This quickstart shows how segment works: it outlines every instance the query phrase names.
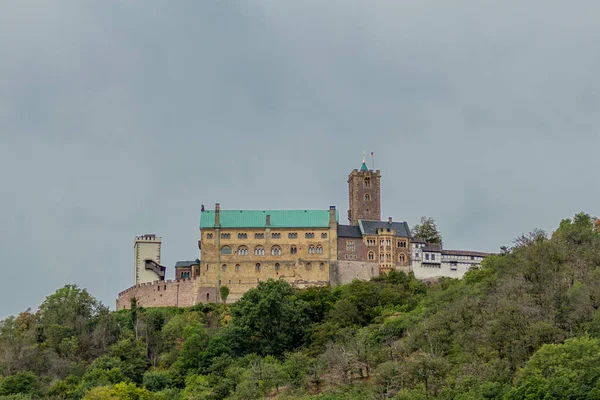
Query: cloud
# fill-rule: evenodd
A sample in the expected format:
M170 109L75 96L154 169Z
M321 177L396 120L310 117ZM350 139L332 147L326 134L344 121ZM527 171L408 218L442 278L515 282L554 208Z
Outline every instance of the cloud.
M494 251L519 234L537 227L551 231L562 218L584 209L593 214L600 191L594 184L599 162L592 152L598 145L600 30L596 22L600 5L592 1L454 1L261 1L249 2L108 2L67 1L50 5L22 1L0 4L0 168L4 172L0 191L0 245L7 282L13 282L0 295L0 316L38 305L46 295L68 282L79 283L112 307L116 293L131 284L133 237L151 231L164 237L163 259L170 270L176 260L197 258L198 208L218 201L226 208L324 208L334 204L343 212L347 208L346 175L360 163L361 151L374 151L383 176L383 215L415 224L423 214L436 218L447 246Z

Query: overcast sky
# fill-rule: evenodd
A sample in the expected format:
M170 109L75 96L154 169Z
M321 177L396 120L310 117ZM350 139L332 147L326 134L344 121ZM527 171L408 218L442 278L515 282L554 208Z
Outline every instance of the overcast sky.
M332 0L82 1L40 2L17 0L0 2L0 254L4 278L0 292L0 318L40 304L45 297L69 282L80 285L114 309L116 294L132 284L134 236L151 232L163 237L163 261L172 279L175 260L196 259L200 204L212 208L217 201L226 209L324 209L336 204L344 221L347 208L347 173L360 165L362 151L375 152L375 167L382 170L383 218L407 221L412 226L424 215L435 217L447 248L496 251L520 234L538 227L550 231L563 219L581 211L599 215L600 55L600 1L554 0L406 0L374 1Z

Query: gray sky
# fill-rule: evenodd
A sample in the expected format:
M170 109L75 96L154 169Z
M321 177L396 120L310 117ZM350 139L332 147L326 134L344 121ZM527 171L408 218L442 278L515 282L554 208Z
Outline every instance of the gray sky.
M336 204L343 219L347 208L347 173L360 165L362 151L374 151L383 176L383 216L415 224L423 214L435 217L447 247L495 251L521 233L537 228L552 230L560 220L581 210L598 215L600 157L596 157L600 131L600 2L552 0L438 0L134 1L83 1L37 2L21 0L0 2L0 246L4 283L0 295L0 317L38 306L44 298L68 282L79 284L112 308L118 292L132 284L133 242L135 235L154 232L163 237L163 260L172 278L174 261L196 258L200 204L210 207L218 200L224 208L324 208Z

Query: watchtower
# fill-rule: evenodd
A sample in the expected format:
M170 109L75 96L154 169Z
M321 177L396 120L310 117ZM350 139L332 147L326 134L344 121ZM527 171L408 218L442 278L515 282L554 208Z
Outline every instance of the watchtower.
M349 204L348 217L350 225L357 226L359 220L364 220L381 221L380 170L369 170L365 161L365 156L363 152L363 161L360 169L355 169L348 175L349 193Z

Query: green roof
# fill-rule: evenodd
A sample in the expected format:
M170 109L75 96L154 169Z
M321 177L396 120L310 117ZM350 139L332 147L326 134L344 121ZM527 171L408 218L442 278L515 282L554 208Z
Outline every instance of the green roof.
M329 228L329 210L220 210L220 223L222 228L266 228L266 216L270 214L270 228ZM213 228L215 223L215 214L214 210L208 210L201 213L200 220L200 229L205 228ZM336 209L336 223L340 219Z
M364 171L368 171L368 167L367 167L365 162L363 162L361 166L361 169L359 170Z

